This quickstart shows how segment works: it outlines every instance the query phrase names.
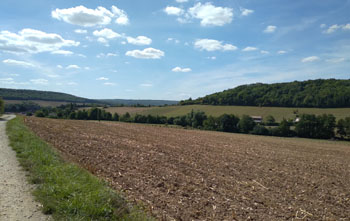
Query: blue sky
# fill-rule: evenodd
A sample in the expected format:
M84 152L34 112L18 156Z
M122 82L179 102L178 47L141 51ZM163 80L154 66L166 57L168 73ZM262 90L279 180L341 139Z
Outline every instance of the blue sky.
M32 1L0 0L0 87L45 90L70 93L76 95L89 98L160 99L177 100L195 98L244 84L260 82L269 83L324 78L350 79L350 0L293 0L222 0L218 1L192 0L110 0L68 1L38 0Z

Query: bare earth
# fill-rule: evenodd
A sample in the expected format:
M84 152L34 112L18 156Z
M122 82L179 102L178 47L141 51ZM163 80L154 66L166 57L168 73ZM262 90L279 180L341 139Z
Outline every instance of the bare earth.
M0 221L16 221L31 220L36 221L45 220L49 220L49 217L41 213L40 203L36 202L31 194L32 186L27 183L25 172L21 168L16 158L16 154L8 144L8 139L6 135L6 121L11 119L15 116L9 115L4 115L0 121Z
M26 119L26 124L43 139L52 144L69 159L83 166L94 174L107 180L116 190L124 190L131 199L143 202L157 218L167 220L350 220L350 143L299 139L292 139L178 129L153 126L121 123L40 119L32 117Z

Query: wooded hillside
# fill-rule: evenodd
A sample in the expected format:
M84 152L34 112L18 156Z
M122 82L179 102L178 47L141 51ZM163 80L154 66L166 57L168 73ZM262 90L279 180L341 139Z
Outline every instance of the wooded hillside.
M286 83L265 84L259 83L239 86L235 88L216 93L194 100L188 99L179 103L183 105L196 104L225 105L259 106L291 107L318 107L323 108L346 107L350 107L350 80L322 79L317 79L319 80L297 81Z

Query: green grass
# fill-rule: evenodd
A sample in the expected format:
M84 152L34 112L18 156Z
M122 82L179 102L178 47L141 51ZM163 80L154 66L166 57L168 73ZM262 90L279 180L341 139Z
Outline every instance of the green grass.
M160 115L169 117L173 117L187 114L192 110L199 110L203 111L208 115L219 116L225 113L228 114L234 114L240 116L244 114L255 116L260 116L265 117L271 114L277 120L275 121L280 121L284 118L288 119L292 118L293 120L295 117L294 111L298 110L299 115L304 113L309 114L315 114L317 115L325 113L326 114L332 114L338 119L344 118L350 116L350 108L294 108L272 107L263 107L241 106L223 106L201 105L188 105L184 106L174 106L156 107L152 107L146 110L139 112L139 114L143 114Z
M12 148L17 152L17 156L21 164L28 173L30 182L37 184L33 193L36 198L43 206L43 212L46 214L51 214L55 220L153 220L147 217L143 211L131 205L115 192L104 182L93 176L88 172L75 165L65 162L53 149L53 148L39 138L26 127L23 122L23 117L17 117L7 123L7 133L9 137Z

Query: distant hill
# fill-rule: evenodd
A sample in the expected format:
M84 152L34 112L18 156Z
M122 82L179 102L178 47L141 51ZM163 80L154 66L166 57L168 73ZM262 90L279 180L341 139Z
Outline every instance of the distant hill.
M145 100L119 99L101 99L103 100L98 100L98 101L112 105L124 105L128 106L139 105L150 106L148 105L154 106L171 105L175 105L179 103L179 101L161 100Z
M5 100L9 100L13 103L14 100L23 101L50 101L57 102L80 103L98 104L115 105L123 105L128 106L139 105L150 106L171 105L178 104L178 101L158 100L140 100L118 99L100 99L102 100L94 99L90 99L79 97L72 95L64 93L45 91L32 90L16 89L10 89L0 88L0 96ZM36 102L40 105L42 103Z
M261 106L282 107L314 107L325 108L346 107L350 107L350 80L322 79L317 80L297 81L286 83L265 84L261 83L252 84L239 86L235 88L216 93L200 98L193 100L191 99L179 102L182 105L198 104L221 105Z
M88 99L64 93L45 91L30 90L18 89L10 89L0 88L0 97L1 97L5 100L33 100L54 101L64 102L81 103L98 103L98 101L90 99Z

